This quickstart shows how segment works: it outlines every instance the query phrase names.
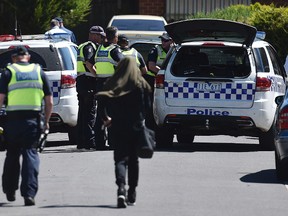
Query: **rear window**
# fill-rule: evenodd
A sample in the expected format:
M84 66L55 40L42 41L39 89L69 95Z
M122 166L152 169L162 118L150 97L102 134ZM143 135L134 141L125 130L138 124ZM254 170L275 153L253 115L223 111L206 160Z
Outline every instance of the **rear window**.
M269 68L268 58L264 48L254 48L253 50L256 66L256 71L259 72L270 72L270 66Z
M251 70L247 52L246 48L234 47L227 47L223 46L217 47L211 47L183 46L178 52L174 60L172 67L172 73L174 76L187 77L199 77L220 78L224 78L245 77L249 75Z
M63 48L59 48L59 51L61 58L60 60L62 61L63 69L64 70L73 70L75 66L74 67L72 56L71 56L69 48L65 47Z
M165 31L164 27L165 23L163 21L157 20L149 20L135 19L131 20L123 19L116 19L118 20L114 20L111 25L114 26L115 26L119 29L117 30L124 30L143 31Z
M145 62L147 62L148 58L148 55L149 53L156 44L150 43L136 43L130 46L132 47L138 51L142 55Z
M29 52L31 56L30 62L33 63L37 63L41 65L44 71L54 71L61 70L61 66L60 61L57 54L57 50L51 46L50 48L44 47L46 48L29 48ZM8 63L11 63L11 58L12 50L0 50L0 68L2 68L6 67Z

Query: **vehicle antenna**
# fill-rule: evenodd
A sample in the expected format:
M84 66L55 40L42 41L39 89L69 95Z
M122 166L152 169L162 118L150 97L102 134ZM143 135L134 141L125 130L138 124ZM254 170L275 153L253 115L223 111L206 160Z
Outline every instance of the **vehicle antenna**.
M17 16L15 12L15 30L14 28L15 32L15 40L17 37L17 31L18 33L17 24L18 26L17 20Z
M19 38L18 37L18 26L19 28L20 41L22 41L22 35L20 25L18 25L18 22L16 12L15 15L15 39Z

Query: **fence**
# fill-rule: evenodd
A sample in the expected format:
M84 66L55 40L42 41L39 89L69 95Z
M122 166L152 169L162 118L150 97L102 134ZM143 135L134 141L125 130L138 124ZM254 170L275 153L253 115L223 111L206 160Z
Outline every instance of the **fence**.
M166 14L165 16L167 20L175 19L174 20L184 19L191 15L195 14L199 12L208 13L213 11L217 9L222 9L227 7L231 5L241 4L245 5L249 5L251 4L251 0L166 0Z

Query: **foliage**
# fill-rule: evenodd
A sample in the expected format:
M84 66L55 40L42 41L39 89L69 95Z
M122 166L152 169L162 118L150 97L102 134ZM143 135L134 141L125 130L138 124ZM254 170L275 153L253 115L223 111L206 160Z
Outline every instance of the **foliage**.
M284 61L288 52L288 7L277 7L273 4L269 5L261 5L260 3L256 3L249 6L241 5L233 5L221 10L220 9L208 14L200 13L190 17L193 18L203 18L205 17L223 19L241 22L254 26L258 29L257 30L266 32L266 36L265 40L273 45L277 51L281 59Z
M258 30L266 32L266 36L265 40L269 41L273 45L277 51L282 60L284 60L287 54L288 50L288 28L287 30L288 24L288 7L276 7L272 4L268 6L269 5L261 5L257 3L251 7L255 11L252 15L250 19L251 24L255 26Z
M0 34L5 34L10 33L14 34L15 22L17 17L18 30L20 26L22 34L32 34L43 33L49 29L49 25L52 18L56 16L61 16L63 19L66 27L72 28L85 21L86 21L87 15L90 13L91 3L92 0L48 0L18 0L16 1L2 0L3 7L6 10L0 11L0 18L3 25L0 29Z
M202 18L206 17L213 18L222 19L231 20L239 22L247 23L251 13L251 10L249 6L241 5L233 5L224 9L218 9L208 14L203 13L199 13L191 17L194 18Z

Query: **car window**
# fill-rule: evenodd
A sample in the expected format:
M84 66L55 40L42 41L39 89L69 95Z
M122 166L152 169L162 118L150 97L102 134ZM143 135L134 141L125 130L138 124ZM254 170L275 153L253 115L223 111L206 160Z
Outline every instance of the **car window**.
M247 50L241 47L227 47L223 46L215 47L204 47L188 46L186 47L182 47L178 52L175 58L174 62L172 66L172 71L173 75L177 76L192 77L190 76L199 77L205 77L226 78L241 77L245 77L249 75L251 71L250 64L248 60L248 55Z
M272 62L273 67L274 71L274 73L278 75L282 75L280 67L278 63L278 60L276 56L276 52L269 46L268 45L267 49Z
M61 70L61 66L57 54L56 50L52 47L48 48L49 47L45 47L43 48L29 48L29 54L31 55L30 62L32 63L36 63L40 64L45 71L50 71ZM12 50L5 50L4 52L0 51L0 68L2 68L6 67L8 63L11 63L11 58Z
M157 20L147 20L135 19L131 20L123 19L117 19L113 21L111 25L114 26L115 26L119 29L117 30L125 30L144 31L165 31L164 27L165 23L163 21Z
M63 47L65 48L59 48L60 57L63 65L63 70L72 70L74 69L74 65L72 57L70 51L68 47Z
M136 43L132 45L131 44L131 48L133 48L137 50L142 55L145 62L147 62L148 58L148 55L149 53L156 44L150 43Z
M264 48L254 48L253 50L256 66L256 71L259 72L270 72L270 69L268 61L267 55Z

